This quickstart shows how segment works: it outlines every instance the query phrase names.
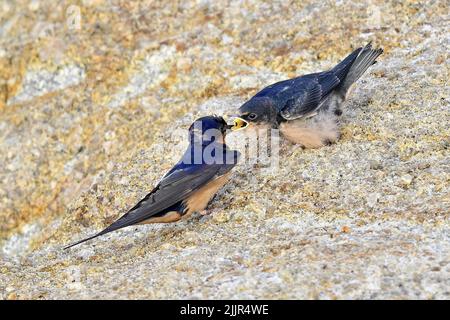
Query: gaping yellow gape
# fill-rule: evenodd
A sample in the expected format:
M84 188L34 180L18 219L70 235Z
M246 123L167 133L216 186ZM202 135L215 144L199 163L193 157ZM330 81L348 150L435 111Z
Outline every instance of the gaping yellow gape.
M241 118L237 117L234 120L234 124L231 130L235 131L240 130L245 128L250 124L245 120Z

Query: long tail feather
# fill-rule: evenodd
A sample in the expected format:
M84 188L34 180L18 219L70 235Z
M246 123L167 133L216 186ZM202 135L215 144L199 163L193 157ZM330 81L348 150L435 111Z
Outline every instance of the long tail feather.
M77 245L78 245L85 242L98 237L105 234L115 230L109 230L109 228L106 229L94 235L69 245L63 248L65 250Z
M343 81L339 86L339 91L344 94L345 94L352 84L356 82L366 71L369 67L375 63L377 58L383 53L383 49L372 49L370 42L361 50L356 58L352 64L348 72Z

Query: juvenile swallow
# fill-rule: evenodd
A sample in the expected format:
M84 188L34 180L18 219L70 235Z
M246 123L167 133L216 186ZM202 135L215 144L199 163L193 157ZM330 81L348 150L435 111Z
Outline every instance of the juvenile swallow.
M370 42L365 47L359 48L354 51L332 69L322 72L309 74L276 83L264 88L239 108L239 117L235 119L235 129L247 127L250 123L257 125L264 125L274 128L279 128L281 132L288 140L302 145L307 148L316 148L337 141L339 137L338 119L342 112L342 108L350 88L376 60L383 51L382 49L372 49Z
M190 216L194 212L199 212L205 209L218 190L227 183L232 169L237 163L240 155L238 151L229 149L225 142L226 133L232 126L228 125L222 117L208 116L197 119L189 128L189 145L181 160L165 175L155 188L125 214L105 229L92 236L65 247L66 249L105 234L125 227L138 224L174 222Z

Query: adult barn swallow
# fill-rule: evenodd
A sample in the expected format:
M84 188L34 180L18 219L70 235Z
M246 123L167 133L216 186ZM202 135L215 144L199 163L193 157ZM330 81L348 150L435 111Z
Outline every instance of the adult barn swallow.
M338 118L342 113L342 107L350 88L372 64L376 63L376 59L384 51L380 49L372 49L370 42L364 48L358 48L333 68L327 71L309 74L276 83L264 88L239 108L239 117L235 119L235 128L242 128L251 123L258 125L265 124L273 128L279 128L281 132L288 140L302 145L307 148L316 148L336 141L339 137Z
M174 222L189 216L194 212L199 212L205 209L218 190L228 181L231 170L237 163L240 153L235 150L230 150L225 143L225 135L232 126L228 125L222 117L208 116L196 120L189 128L189 145L181 160L165 175L155 188L124 215L105 229L92 236L65 247L66 249L110 232L129 226L138 224Z

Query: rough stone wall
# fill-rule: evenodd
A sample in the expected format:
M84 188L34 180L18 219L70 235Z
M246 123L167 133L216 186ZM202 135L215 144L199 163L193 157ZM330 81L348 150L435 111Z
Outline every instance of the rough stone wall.
M450 277L449 182L450 171L449 142L450 97L449 82L450 23L446 1L317 1L163 1L79 0L55 6L52 1L4 1L0 6L0 298L324 298L449 298ZM181 148L173 148L174 132L185 130L196 117L212 113L230 113L259 89L275 81L331 67L352 50L371 40L386 51L357 84L344 111L341 140L336 144L317 150L308 150L282 141L279 170L269 171L244 163L235 169L230 183L220 192L210 207L213 214L168 225L151 225L126 228L69 251L61 251L62 246L105 227L146 194L181 155Z

